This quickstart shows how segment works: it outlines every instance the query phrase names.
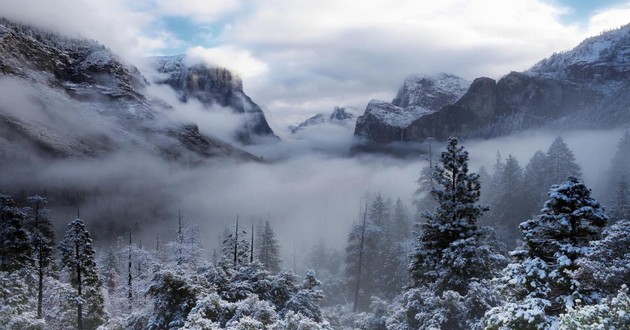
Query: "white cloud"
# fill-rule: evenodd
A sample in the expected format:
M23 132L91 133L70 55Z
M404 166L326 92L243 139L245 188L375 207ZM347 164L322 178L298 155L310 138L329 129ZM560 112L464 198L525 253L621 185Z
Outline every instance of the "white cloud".
M248 50L229 45L224 45L219 47L207 48L197 46L189 49L186 54L186 60L192 63L197 62L202 62L209 65L223 67L235 72L243 78L252 78L263 74L267 72L268 68L267 64L253 56Z
M625 4L596 12L589 20L588 25L588 35L596 35L604 31L622 26L630 23L630 2L625 3Z

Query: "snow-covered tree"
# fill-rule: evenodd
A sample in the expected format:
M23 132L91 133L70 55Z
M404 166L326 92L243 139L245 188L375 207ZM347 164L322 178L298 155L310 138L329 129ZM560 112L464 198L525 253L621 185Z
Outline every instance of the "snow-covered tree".
M600 303L593 305L579 306L575 308L570 308L561 318L560 329L565 330L617 329L627 329L630 325L630 294L627 286L623 285L619 290L617 295L609 298L604 298Z
M33 252L30 237L26 228L27 210L18 207L14 201L10 196L0 193L0 271L6 271L11 272L23 270L27 267L33 266Z
M622 220L607 228L603 233L603 239L592 242L590 250L587 255L578 261L579 268L575 276L581 284L592 291L598 291L605 295L613 295L625 284L627 285L630 280L630 220Z
M61 257L61 267L70 273L71 283L76 290L77 321L76 326L78 330L87 329L95 329L105 321L104 300L102 289L102 282L98 275L99 271L95 261L96 256L92 243L92 239L82 219L77 218L70 223L59 248Z
M186 269L175 269L175 267L167 267L156 272L147 290L149 296L153 298L153 308L146 328L150 330L175 329L179 329L184 326L189 313L201 296L206 293L204 285L200 284L201 281L199 277L187 273Z
M0 271L0 322L2 328L7 329L20 329L35 330L44 329L44 322L37 319L36 315L32 310L28 286L23 277L17 272Z
M573 306L577 300L586 303L592 303L599 295L577 281L574 275L579 268L578 260L586 256L590 250L590 243L599 239L602 228L607 224L607 218L600 204L590 196L590 190L578 179L571 177L560 185L553 185L549 193L550 199L545 203L540 215L522 223L520 227L525 243L524 249L512 253L516 261L507 266L500 281L500 288L509 298L507 303L488 312L489 327L494 329L515 328L545 329L558 324L557 316L564 312L567 306Z
M433 176L436 186L431 193L439 204L435 213L427 212L423 214L427 221L421 225L410 267L413 287L431 287L437 295L450 289L463 295L468 291L468 283L473 279L485 279L493 277L497 265L493 256L496 252L491 250L491 246L482 241L482 234L477 225L477 220L486 209L485 206L477 204L480 193L479 175L468 172L468 152L459 146L456 138L449 138L446 149L441 155L440 165L436 166Z

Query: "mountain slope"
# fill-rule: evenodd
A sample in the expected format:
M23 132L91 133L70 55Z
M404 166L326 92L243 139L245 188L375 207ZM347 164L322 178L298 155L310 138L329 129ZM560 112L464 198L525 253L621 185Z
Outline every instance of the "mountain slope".
M143 92L147 82L135 67L126 65L107 49L93 41L64 38L32 27L16 24L0 18L0 98L0 147L2 151L21 152L31 151L39 156L52 157L71 157L82 156L97 157L121 150L140 150L157 154L170 159L194 158L198 160L216 156L255 161L257 158L213 137L201 135L195 124L174 122L166 118L165 113L174 109L162 101L148 98Z
M388 126L389 131L378 129L387 121L383 120L361 126L358 119L355 135L363 137L368 142L385 143L396 141L422 141L428 137L445 139L449 136L490 138L532 128L567 129L603 129L627 126L630 122L630 24L621 28L587 39L570 51L554 55L541 61L525 72L511 72L497 81L489 78L477 78L459 100L443 106L436 112L424 115L408 123L403 123L398 130ZM374 111L368 104L364 118ZM377 129L358 129L371 125Z

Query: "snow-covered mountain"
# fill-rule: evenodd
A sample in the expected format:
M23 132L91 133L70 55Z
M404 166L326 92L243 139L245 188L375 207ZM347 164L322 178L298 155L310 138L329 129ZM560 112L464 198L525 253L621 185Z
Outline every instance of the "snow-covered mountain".
M525 72L511 72L497 81L484 77L475 79L463 96L453 102L447 102L437 111L423 115L411 121L400 120L393 125L391 118L383 115L402 110L390 106L386 109L372 102L368 106L364 115L358 118L355 134L370 142L385 143L396 141L422 141L428 137L443 139L453 135L464 137L479 137L484 138L503 135L530 128L549 128L553 129L582 128L596 129L626 127L630 121L630 24L621 28L587 39L570 51L557 54L541 61Z
M355 135L362 137L374 142L383 143L402 140L402 130L416 120L422 117L433 113L445 106L456 102L466 91L470 82L451 74L441 73L436 75L411 75L406 78L396 97L391 103L378 100L370 101L363 115L357 118Z
M254 142L257 137L268 137L278 139L268 124L261 108L244 93L242 80L233 73L226 69L200 64L187 65L183 54L178 56L154 57L155 66L159 72L166 75L155 83L167 84L177 91L180 97L181 101L185 102L192 97L198 100L209 109L215 105L231 108L234 112L245 117L243 126L235 135L240 142L248 144Z
M142 150L171 159L201 160L213 156L252 160L257 158L216 138L201 134L194 123L175 122L165 115L175 109L161 100L147 96L145 89L148 83L136 68L124 63L108 49L94 41L65 38L31 27L13 23L0 17L0 149L5 153L11 153L32 151L41 156L63 157L84 156L96 157L120 150Z
M308 127L315 126L327 123L342 126L347 126L351 125L353 120L356 116L356 111L351 108L339 107L335 107L332 113L329 115L322 113L317 114L307 119L303 122L296 126L290 127L291 133L295 134L303 130Z

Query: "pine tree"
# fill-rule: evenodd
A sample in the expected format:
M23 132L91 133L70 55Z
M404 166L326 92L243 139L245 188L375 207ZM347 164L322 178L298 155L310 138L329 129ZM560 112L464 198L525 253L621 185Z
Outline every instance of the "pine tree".
M436 188L432 190L432 194L439 205L435 213L427 212L423 214L427 221L420 226L420 230L410 269L414 287L431 287L437 294L450 289L464 295L467 291L469 282L473 279L490 279L496 266L490 257L493 253L488 246L482 242L482 233L477 226L477 220L487 208L477 204L480 193L479 175L468 172L468 152L458 145L457 138L449 138L446 149L440 156L440 165L436 166L433 176Z
M27 213L25 209L19 208L11 197L0 193L0 271L6 271L10 272L23 271L33 266L33 252L30 239L29 234L25 227L26 223Z
M259 253L258 251L259 260L263 265L265 269L273 273L276 273L280 271L280 266L279 245L275 233L271 227L269 221L266 221L264 227L260 236Z
M499 172L495 174L495 196L489 213L490 223L495 230L499 239L510 249L515 248L517 240L521 237L518 231L518 226L522 220L529 216L528 211L523 204L524 195L523 190L523 172L517 160L510 154L506 159Z
M529 161L525 168L523 178L524 176L524 196L523 203L525 204L524 209L525 209L532 214L536 214L547 197L548 188L554 182L548 182L547 171L547 155L541 151L537 151Z
M421 169L419 178L416 181L418 187L414 193L414 198L413 203L415 206L417 211L416 214L419 215L426 210L433 210L435 207L435 202L431 195L431 191L434 186L432 175L434 169L430 166L426 166ZM413 220L419 221L421 220L419 216L418 219Z
M28 198L28 202L33 205L31 212L29 227L31 234L31 245L34 251L34 260L37 273L37 318L43 318L42 310L44 286L44 278L47 274L54 253L55 239L54 227L48 215L48 210L43 207L47 202L46 198L36 195Z
M610 217L611 223L614 223L620 220L630 220L630 189L627 178L624 176L622 176L618 184L616 195L611 208Z
M520 227L526 244L525 249L513 252L516 262L509 265L504 271L502 290L510 297L510 301L502 306L495 308L488 313L491 328L505 327L514 328L549 328L557 324L557 316L566 311L567 306L573 306L578 299L583 303L592 303L598 296L598 292L593 292L576 280L575 275L579 270L579 260L589 254L591 247L590 243L599 239L602 228L607 224L607 218L600 204L590 196L590 191L580 180L570 176L565 183L552 186L549 197L539 215L522 223Z
M76 288L77 304L77 329L95 329L104 322L105 315L104 306L104 299L102 293L102 284L98 274L98 270L95 260L95 251L92 245L92 240L83 220L78 218L69 224L63 240L60 245L61 265L63 269L67 269L71 275L71 284Z
M410 222L408 213L407 209L401 199L397 197L394 207L391 220L391 228L392 240L395 242L402 242L407 239L410 235Z
M547 179L547 184L543 187L548 187L553 184L564 181L568 176L578 177L582 177L580 166L576 163L575 158L572 152L561 137L557 137L552 143L546 155Z

